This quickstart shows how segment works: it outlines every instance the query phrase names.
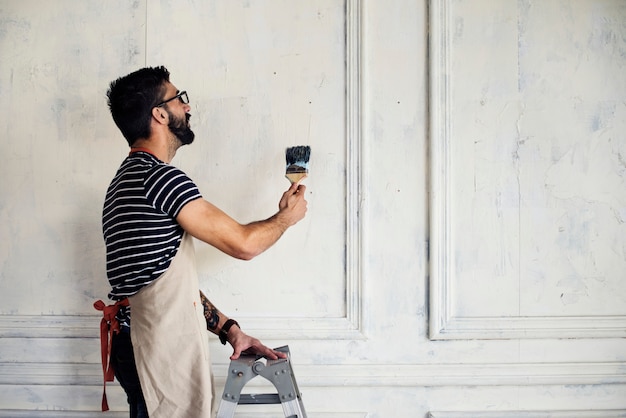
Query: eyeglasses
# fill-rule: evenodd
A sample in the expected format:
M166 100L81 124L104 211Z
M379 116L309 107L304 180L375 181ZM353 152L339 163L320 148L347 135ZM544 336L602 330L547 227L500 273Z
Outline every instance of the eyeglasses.
M186 91L182 91L175 96L160 103L155 106L156 107L161 107L167 103L173 100L178 99L184 104L188 104L189 103L189 99Z

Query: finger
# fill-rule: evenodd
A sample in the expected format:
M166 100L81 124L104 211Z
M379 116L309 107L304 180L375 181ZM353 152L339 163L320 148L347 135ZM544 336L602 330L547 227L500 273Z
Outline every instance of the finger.
M283 359L287 358L287 354L283 352L271 349L268 347L266 347L266 352L265 357L271 360L276 360L280 358Z
M288 190L291 194L295 194L297 191L300 185L299 182L293 182Z

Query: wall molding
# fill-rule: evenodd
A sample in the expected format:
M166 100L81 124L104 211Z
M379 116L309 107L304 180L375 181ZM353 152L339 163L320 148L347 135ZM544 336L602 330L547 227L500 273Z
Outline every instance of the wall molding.
M493 317L458 317L453 314L452 297L454 282L452 256L451 204L452 200L451 157L450 149L454 146L454 140L451 136L451 124L452 104L450 98L450 51L454 28L451 21L451 0L430 0L430 18L430 154L431 165L430 172L430 304L429 335L432 340L463 339L587 338L626 338L626 316L577 316L565 317L543 316Z
M374 390L386 389L395 390L400 387L477 387L555 385L595 385L626 384L626 362L603 362L599 363L572 363L480 364L377 365L297 365L298 385L305 395L317 388L367 388ZM94 405L98 405L102 384L102 374L101 365L96 363L34 363L6 362L0 364L0 386L11 387L12 391L0 395L0 404L7 405L14 403L19 406L27 399L47 399L50 388L72 392L82 399L89 399ZM584 411L510 411L496 412L490 411L452 412L438 411L429 413L429 418L580 418L609 418L626 417L626 411L593 411L592 415ZM68 400L68 404L55 403L54 410L0 410L0 418L43 417L53 418L102 416L100 411L67 411L77 407ZM216 364L213 368L216 387L223 387L229 364ZM124 405L122 393L117 382L107 384L110 402L118 398L116 405ZM315 416L350 418L367 417L368 413L351 411L342 413L315 413ZM246 386L254 391L256 387L266 389L265 382L260 379L254 379ZM129 413L111 411L106 415L116 418ZM253 417L266 416L256 412Z
M570 338L626 338L626 316L600 316L554 317L543 316L533 317L457 317L450 315L450 295L444 295L450 284L431 278L431 286L439 286L438 293L438 302L431 300L431 304L438 303L440 308L431 309L431 315L437 314L437 317L431 317L430 338L434 340L457 339L515 339Z
M352 306L357 319L351 317L337 318L318 318L312 317L294 318L272 317L247 317L243 316L237 320L258 338L267 339L276 339L277 337L298 340L321 339L336 339L340 340L349 339L361 340L366 339L358 327L360 323L360 306ZM95 338L99 336L99 325L102 317L97 315L0 315L0 338ZM355 293L360 294L355 288Z
M621 418L626 417L626 410L582 410L560 411L549 411L546 410L542 411L474 411L452 412L429 412L428 418L582 418Z
M626 362L595 362L581 363L461 364L397 365L369 364L365 365L297 365L298 384L302 387L345 387L347 382L353 387L391 387L494 386L575 385L626 384ZM102 385L102 369L99 363L38 363L6 362L0 364L0 385L8 384L21 386L40 385L77 386L85 387ZM226 380L228 364L213 364L216 385L223 386ZM250 381L249 386L253 387L265 382L259 379Z
M346 7L346 111L347 118L346 131L347 150L346 173L347 192L346 221L346 319L360 335L357 337L364 338L362 331L362 305L363 243L362 239L363 233L362 216L363 185L362 128L363 124L362 93L363 89L361 76L363 69L362 61L363 35L362 29L363 23L363 6L361 0L347 0Z
M59 411L37 410L33 411L27 410L0 410L0 418L91 418L102 418L103 416L107 418L127 418L130 414L126 411L122 412L116 411L108 411L105 413L98 411ZM364 412L350 412L332 413L316 412L314 416L322 418L365 418L369 415ZM241 418L276 418L276 412L260 412L248 413L237 411L236 417Z
M103 412L97 411L73 411L61 410L57 411L53 410L17 410L0 410L0 418L70 418L77 417L75 418L103 417ZM115 411L107 411L105 417L108 418L128 418L130 412L124 411L125 412Z
M347 153L346 162L346 256L345 278L346 284L345 307L345 317L305 317L299 318L244 316L238 318L239 322L261 339L275 338L279 334L281 338L302 339L361 340L365 339L362 329L362 268L363 262L361 205L363 192L362 187L362 107L361 103L362 91L361 75L362 69L362 2L358 0L347 0L346 5L346 115L347 119L345 137ZM92 337L97 334L100 317L95 315L0 315L0 337L33 337L37 338L50 337Z

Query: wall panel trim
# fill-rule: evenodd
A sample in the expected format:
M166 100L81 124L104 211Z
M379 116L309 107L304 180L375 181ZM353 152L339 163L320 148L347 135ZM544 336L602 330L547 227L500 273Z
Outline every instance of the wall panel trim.
M415 365L297 365L298 383L301 387L344 387L348 381L351 387L391 387L492 386L575 385L626 384L626 362L596 362L592 363L535 363L513 364L445 364ZM32 363L6 362L0 364L0 385L13 385L102 386L102 371L100 363ZM216 385L222 386L225 382L229 364L213 364ZM248 384L252 387L264 382L259 380L253 380Z
M91 418L100 418L104 417L109 418L128 418L129 412L109 411L105 413L98 411L53 411L39 410L35 411L23 410L0 410L0 418ZM314 415L321 418L365 418L369 415L364 412L343 412L337 413L319 412ZM276 412L266 412L242 413L237 409L237 418L276 418Z
M474 411L452 412L429 412L428 418L584 418L621 418L626 417L626 410L572 410L570 411Z
M365 337L357 327L360 323L360 311L356 310L355 315L358 314L355 325L352 317L342 318L319 318L311 317L295 318L273 317L242 317L237 319L245 328L259 338L266 339L293 339L298 340L321 339L364 339ZM95 315L0 315L0 338L93 338L99 336L99 325L102 317Z
M360 333L359 337L364 338L362 331L362 284L363 262L362 221L361 212L363 188L362 128L363 124L362 95L363 88L361 75L363 70L362 62L363 34L362 30L363 20L362 2L358 0L347 0L346 5L346 114L347 119L346 130L347 152L346 171L347 193L346 218L347 222L346 231L346 320Z
M430 43L429 47L430 59L430 179L430 302L429 337L433 340L460 339L510 339L545 338L626 338L626 316L572 316L566 317L544 316L492 317L455 317L452 303L453 281L452 248L451 217L452 188L450 148L454 146L454 140L451 136L450 119L452 106L450 98L450 51L454 28L450 17L451 0L430 0Z
M238 318L239 322L258 337L264 339L276 338L278 334L281 338L298 339L364 340L362 329L362 229L361 207L363 191L362 187L362 107L361 103L362 91L361 75L362 69L362 2L358 0L346 0L346 68L346 128L345 137L347 154L346 159L346 251L345 279L346 283L345 308L345 317L304 317L300 318L255 316ZM87 315L0 315L0 337L91 337L95 335L93 327L99 324L99 317Z

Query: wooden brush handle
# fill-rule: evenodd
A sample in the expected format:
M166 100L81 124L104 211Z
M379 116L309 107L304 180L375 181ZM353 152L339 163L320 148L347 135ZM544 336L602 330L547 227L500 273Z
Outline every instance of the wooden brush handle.
M284 176L289 179L289 180L292 184L298 182L304 178L307 177L307 173L305 172L301 172L297 173L288 173Z

